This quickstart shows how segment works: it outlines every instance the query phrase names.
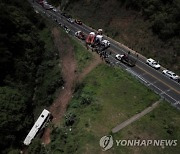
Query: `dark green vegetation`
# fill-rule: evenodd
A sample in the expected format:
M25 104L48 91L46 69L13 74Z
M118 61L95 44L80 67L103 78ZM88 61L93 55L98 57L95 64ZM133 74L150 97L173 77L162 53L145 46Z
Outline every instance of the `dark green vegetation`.
M49 28L46 28L40 31L40 38L45 44L44 49L45 47L45 49L42 55L43 59L41 63L38 67L38 69L36 75L36 87L34 93L34 99L36 110L41 106L44 108L46 106L48 107L53 101L56 95L56 90L63 85L63 80L60 72L61 68L59 60L59 54L57 50L55 48L53 42L53 38L51 37L51 33L49 30ZM40 111L38 113L41 111L41 108Z
M179 73L180 67L180 19L180 0L115 0L89 0L85 1L83 0L69 1L65 0L61 0L60 2L61 9L64 10L76 18L80 18L84 22L95 29L99 28L103 28L105 33L113 38L148 57L153 57L158 60L162 64L168 68L172 69Z
M45 107L52 103L56 89L63 84L58 63L58 56L53 47L53 43L51 39L50 32L46 28L46 26L41 17L34 13L33 9L27 1L15 0L2 0L0 3L0 70L0 133L0 149L1 153L7 153L9 152L14 153L18 151L13 149L18 149L22 146L22 142L33 124L35 119L33 112L39 115L41 111L41 106Z

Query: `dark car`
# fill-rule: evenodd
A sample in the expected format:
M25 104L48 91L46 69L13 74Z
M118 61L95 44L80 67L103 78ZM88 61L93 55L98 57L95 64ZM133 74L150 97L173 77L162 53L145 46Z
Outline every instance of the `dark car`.
M66 13L62 12L61 14L62 16L66 16Z
M67 18L72 18L72 16L67 14L68 13L62 12L61 15Z

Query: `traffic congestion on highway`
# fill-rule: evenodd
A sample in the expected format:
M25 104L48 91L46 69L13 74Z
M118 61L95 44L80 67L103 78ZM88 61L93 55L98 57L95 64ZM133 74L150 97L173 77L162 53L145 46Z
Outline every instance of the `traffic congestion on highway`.
M30 1L36 13L40 13L58 25L66 31L70 35L80 40L80 42L86 45L86 47L98 53L102 59L106 61L109 65L114 66L121 67L127 71L141 82L174 106L180 110L180 77L171 71L164 68L157 62L151 58L146 58L135 51L134 51L105 35L103 33L100 29L96 30L84 24L78 19L73 19L72 16L58 10L50 4L51 8L46 9L36 2Z

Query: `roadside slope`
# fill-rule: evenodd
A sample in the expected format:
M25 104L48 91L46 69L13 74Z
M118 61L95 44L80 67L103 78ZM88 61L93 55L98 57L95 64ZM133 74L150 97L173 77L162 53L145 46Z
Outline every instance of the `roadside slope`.
M76 68L76 61L75 61L73 48L74 47L70 46L69 38L68 40L67 37L63 37L57 28L53 28L52 30L52 34L54 39L54 43L58 51L61 58L62 72L62 76L65 83L63 87L60 91L60 93L59 95L54 102L49 108L49 110L51 113L53 117L53 124L58 124L59 122L63 117L66 111L66 108L69 101L72 97L74 81L76 80L76 76L75 72ZM43 138L43 143L48 144L50 143L50 135L51 131L50 128L47 128L44 133Z
M79 45L78 46L76 40L73 40L57 28L56 27L52 29L52 33L54 41L54 43L59 53L61 60L62 76L65 83L61 90L60 89L59 95L52 105L49 108L49 109L53 116L53 121L52 121L54 125L59 125L59 124L64 116L65 115L67 106L72 97L73 97L74 87L77 82L80 83L85 76L89 73L98 65L102 62L98 55L94 53L93 56L94 58L90 57L91 53L89 53L84 47L84 50L78 51L78 50L83 48L83 46ZM51 132L50 128L47 128L44 133L42 139L44 144L49 144L51 140L50 141L50 136ZM82 72L77 72L78 68L78 66L82 68ZM85 58L86 62L85 63L83 59L81 58ZM82 67L82 61L83 63L85 67ZM80 55L74 55L78 53ZM87 59L88 56L88 61Z
M73 88L74 81L76 80L76 76L75 72L76 68L76 60L75 62L73 47L68 45L70 44L69 40L65 37L62 37L58 30L59 29L54 28L52 32L53 34L55 44L59 52L60 56L61 58L62 56L61 62L62 60L62 70L63 78L65 82L64 87L61 91L60 94L55 102L54 102L50 108L50 110L54 118L53 117L53 122L56 123L61 119L65 112L65 111L67 104L72 96Z

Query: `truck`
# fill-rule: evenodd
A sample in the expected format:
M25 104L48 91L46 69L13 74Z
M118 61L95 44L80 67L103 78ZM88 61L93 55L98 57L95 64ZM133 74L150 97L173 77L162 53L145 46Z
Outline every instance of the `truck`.
M127 65L131 67L135 66L136 62L136 60L132 57L130 57L130 56L126 54L121 54L123 55L119 54L118 54L114 57L116 57L116 59Z
M102 29L98 29L98 32L97 33L93 32L90 32L86 39L86 43L87 47L88 45L92 47L93 48L99 48L101 51L109 47L110 46L110 42L108 40L104 40L103 37L102 33Z
M86 39L86 46L90 45L90 46L94 45L96 35L95 32L90 32Z

